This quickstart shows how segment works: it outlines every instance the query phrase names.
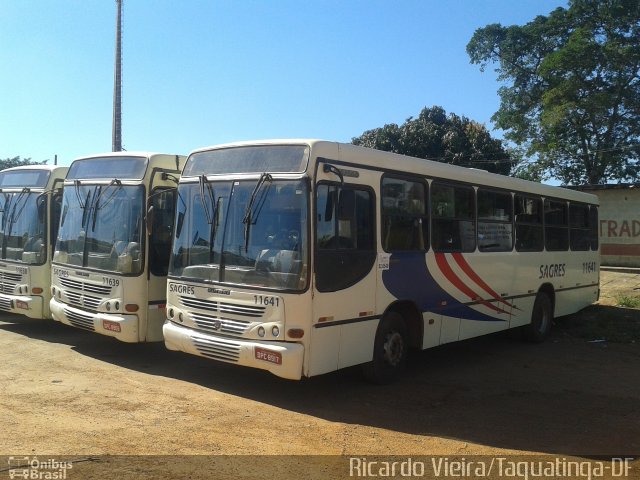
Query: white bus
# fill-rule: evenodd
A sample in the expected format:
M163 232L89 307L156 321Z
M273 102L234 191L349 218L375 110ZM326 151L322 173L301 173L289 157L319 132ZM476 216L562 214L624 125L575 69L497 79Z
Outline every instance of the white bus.
M178 189L177 217L169 275L164 335L166 347L220 361L264 369L284 378L299 379L362 363L367 376L377 382L389 382L403 369L409 347L422 349L520 326L531 340L541 341L548 333L553 317L573 313L597 300L599 293L599 261L597 239L597 200L595 196L475 170L348 145L322 141L293 140L230 144L193 151L188 158Z
M36 319L50 318L49 307L50 294L51 262L58 224L63 181L68 167L40 165L29 165L5 169L0 172L0 311L12 312Z
M76 159L70 167L65 182L57 241L53 258L51 311L53 319L72 326L110 336L126 342L161 341L166 289L166 281L175 209L176 185L185 160L184 156L151 153L117 152Z

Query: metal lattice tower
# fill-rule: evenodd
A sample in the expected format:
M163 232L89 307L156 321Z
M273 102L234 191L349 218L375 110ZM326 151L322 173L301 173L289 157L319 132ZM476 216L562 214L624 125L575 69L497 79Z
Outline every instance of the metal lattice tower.
M115 57L114 80L113 114L112 133L112 152L122 151L122 37L122 8L123 0L115 0L117 5L116 36Z

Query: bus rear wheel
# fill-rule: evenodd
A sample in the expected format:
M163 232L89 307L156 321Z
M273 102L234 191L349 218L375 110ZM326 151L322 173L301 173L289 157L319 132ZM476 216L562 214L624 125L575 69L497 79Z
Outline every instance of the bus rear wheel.
M531 323L525 327L523 331L525 340L535 343L540 343L546 339L550 332L553 318L553 313L552 302L547 294L539 292L536 297L533 308L532 313Z
M408 350L407 329L402 316L394 312L389 312L380 322L376 334L374 343L373 360L363 366L363 371L366 378L370 381L377 384L386 384L396 380L404 369L406 364Z

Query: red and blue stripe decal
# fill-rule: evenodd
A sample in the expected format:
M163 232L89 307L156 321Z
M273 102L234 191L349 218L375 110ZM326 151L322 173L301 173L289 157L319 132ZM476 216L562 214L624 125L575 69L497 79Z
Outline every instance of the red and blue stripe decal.
M447 316L458 317L471 320L488 321L509 321L510 309L516 308L494 291L469 264L461 253L433 253L438 277L447 281L448 290L456 293L456 297L449 293L434 277L427 265L427 255L419 252L402 252L392 254L390 260L390 269L382 272L382 279L385 286L390 293L400 300L411 300L423 311L437 312ZM485 313L475 308L491 312L491 314ZM456 269L465 275L457 274Z

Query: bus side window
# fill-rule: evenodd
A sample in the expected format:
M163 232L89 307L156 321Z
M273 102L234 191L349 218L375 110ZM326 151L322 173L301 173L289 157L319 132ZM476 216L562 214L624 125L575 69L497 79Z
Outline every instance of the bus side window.
M337 291L353 285L366 276L374 265L376 256L375 241L373 192L350 186L344 186L340 188L336 185L320 183L317 187L316 212L316 286L319 291Z
M520 195L515 195L515 211L516 233L516 250L525 252L530 251L542 251L544 247L542 216L542 200L539 198Z
M52 195L51 212L50 237L50 244L54 246L57 238L60 221L61 210L62 200L62 193L56 193Z
M512 203L512 198L511 193L487 190L483 188L479 188L477 193L478 209L478 245L480 251L494 252L501 251L511 251L513 246Z
M570 223L570 229L569 233L570 237L570 246L572 251L588 251L590 247L589 208L589 206L585 204L570 203L569 211Z
M567 203L545 199L544 203L545 239L545 248L549 251L565 251L569 249L569 231L568 226Z
M171 252L171 237L173 230L175 211L175 205L176 189L166 189L164 190L156 190L151 197L151 205L153 206L152 229L149 241L149 267L152 274L156 276L166 276L168 272L169 261Z
M590 205L589 212L589 230L590 246L592 251L597 251L599 246L599 233L598 228L599 224L598 219L598 207L595 205Z
M382 183L382 223L381 232L383 250L388 251L426 251L429 245L428 238L427 191L427 186L424 182L392 177L384 177Z
M431 188L431 199L433 223L432 228L432 244L435 252L471 252L475 250L476 242L475 213L475 193L473 187L467 186L445 184L433 181Z

